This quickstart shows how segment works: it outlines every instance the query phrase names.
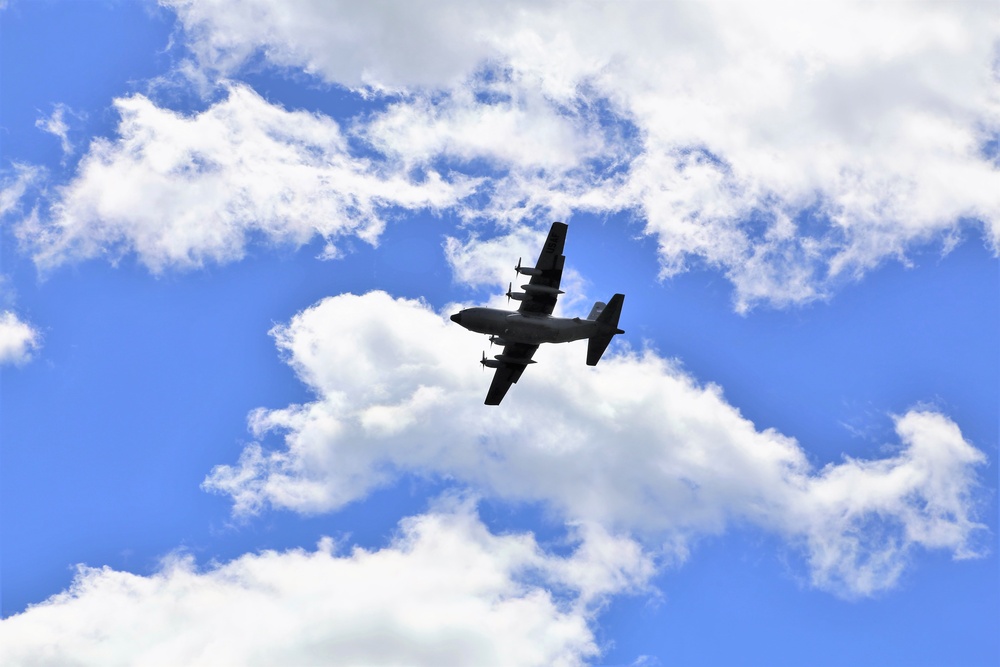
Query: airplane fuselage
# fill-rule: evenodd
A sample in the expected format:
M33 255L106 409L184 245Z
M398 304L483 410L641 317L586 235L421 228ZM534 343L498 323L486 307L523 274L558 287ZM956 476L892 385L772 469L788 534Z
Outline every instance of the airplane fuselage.
M544 343L562 343L590 338L602 332L603 326L597 321L578 318L562 318L539 314L527 314L492 308L476 307L463 310L450 318L465 328L475 332L496 336L506 342L536 345Z

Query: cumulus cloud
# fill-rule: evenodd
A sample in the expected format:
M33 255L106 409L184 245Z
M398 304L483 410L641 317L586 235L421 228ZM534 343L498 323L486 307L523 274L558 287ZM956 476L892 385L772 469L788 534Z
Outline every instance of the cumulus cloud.
M447 2L437 6L433 12L412 3L375 2L368 3L305 1L278 3L256 0L243 3L241 12L233 12L233 3L228 0L196 2L189 0L167 0L161 4L174 8L189 32L191 48L205 67L229 74L260 51L274 64L305 69L326 79L355 87L367 86L402 89L414 84L435 86L463 78L468 68L494 53L482 30L483 24L495 21L508 23L507 15L517 15L517 7L506 9L486 3Z
M9 364L19 365L28 362L41 343L41 334L29 324L20 319L16 313L8 310L0 313L0 365Z
M733 281L738 309L763 301L779 305L819 299L888 258L903 258L914 245L960 236L965 225L980 227L994 250L1000 250L1000 169L986 149L1000 134L1000 87L996 67L1000 18L984 3L755 3L748 7L727 2L574 4L566 2L452 3L431 13L411 4L248 0L235 12L228 1L165 0L179 15L197 59L209 70L231 75L257 54L282 67L302 68L329 82L367 91L403 93L401 100L356 126L359 135L409 164L488 161L496 168L488 182L491 198L461 212L513 222L550 213L558 217L577 211L633 211L659 240L663 276L674 275L696 260L719 268Z
M35 665L396 665L576 665L600 653L588 624L604 595L642 589L653 568L635 543L591 527L580 531L576 551L565 557L544 552L530 534L491 535L468 502L449 502L434 512L404 519L392 544L375 552L357 548L339 554L333 541L325 537L315 550L267 551L198 570L190 556L172 556L150 577L104 568L80 567L70 589L0 622L0 654L6 664Z
M236 464L216 466L204 483L206 489L232 496L236 514L254 513L267 506L309 513L332 511L407 473L442 476L503 499L540 502L570 522L586 522L635 535L665 558L683 561L697 537L723 532L732 523L747 522L773 532L804 549L814 585L848 596L869 594L893 586L913 548L946 549L959 558L975 555L981 526L975 519L975 468L985 456L964 439L956 425L938 412L913 410L897 418L898 452L884 459L844 461L815 470L798 442L771 429L760 430L725 400L719 387L701 384L655 352L619 349L594 368L584 366L584 344L543 347L536 356L541 372L527 372L500 410L484 410L481 403L490 379L476 365L483 342L420 303L376 292L327 298L272 332L291 366L317 397L312 403L252 412L249 423L259 441L247 447ZM283 441L267 447L268 434L283 434Z
M385 211L392 207L435 210L454 205L471 187L465 178L448 181L429 169L417 181L406 173L353 156L338 124L328 117L272 105L245 86L233 84L225 98L204 111L188 116L163 109L141 94L114 101L121 118L116 138L94 140L69 183L56 189L48 210L37 211L17 225L17 232L43 271L67 262L108 254L114 257L133 251L153 272L241 258L251 237L298 246L319 235L327 242L326 256L337 255L336 240L349 234L374 244L385 223Z

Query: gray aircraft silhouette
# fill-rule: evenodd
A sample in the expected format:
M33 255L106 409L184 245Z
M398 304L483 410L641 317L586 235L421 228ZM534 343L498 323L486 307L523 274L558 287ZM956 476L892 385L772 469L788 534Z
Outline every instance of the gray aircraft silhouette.
M472 331L490 335L490 343L503 346L503 352L488 360L484 351L480 364L496 371L485 401L485 405L499 405L512 384L517 382L527 365L534 363L532 356L541 343L560 343L588 339L587 365L595 366L615 335L625 333L617 327L625 295L616 293L608 303L596 302L587 318L560 318L551 316L559 294L565 293L559 289L565 258L562 254L568 225L554 221L535 267L523 267L519 258L515 270L517 274L530 276L529 283L520 286L525 292L512 292L512 282L506 296L521 302L517 312L498 309L477 307L463 310L451 316L451 320Z

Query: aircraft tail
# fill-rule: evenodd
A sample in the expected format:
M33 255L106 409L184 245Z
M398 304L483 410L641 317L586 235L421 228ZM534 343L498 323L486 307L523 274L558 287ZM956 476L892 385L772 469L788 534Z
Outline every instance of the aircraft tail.
M586 319L591 321L595 321L607 305L606 303L600 301L596 301L590 313Z
M603 325L600 332L588 341L587 365L596 366L615 334L625 333L618 326L619 320L624 299L624 294L615 294L607 304L596 302L588 319L594 320Z

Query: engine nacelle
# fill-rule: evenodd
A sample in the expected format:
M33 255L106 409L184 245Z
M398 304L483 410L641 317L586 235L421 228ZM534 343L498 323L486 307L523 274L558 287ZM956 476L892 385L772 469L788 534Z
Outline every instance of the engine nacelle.
M543 271L534 267L523 267L521 264L521 259L519 258L518 264L514 267L517 274L526 275L532 276L542 275Z
M537 363L533 360L529 360L504 354L500 354L493 357L500 362L525 365Z
M512 299L517 301L521 301L525 300L529 298L529 294L522 292L513 292L509 290L506 294L508 299Z
M529 283L521 286L527 293L533 294L556 295L563 294L565 293L557 288L543 285L533 285Z
M496 360L491 359L487 359L483 358L480 362L482 366L490 368L498 368L501 366L501 362Z
M509 344L506 340L498 336L489 336L489 341L493 344L499 345L501 346L505 346Z

